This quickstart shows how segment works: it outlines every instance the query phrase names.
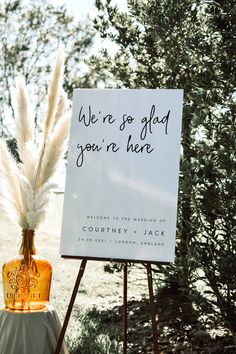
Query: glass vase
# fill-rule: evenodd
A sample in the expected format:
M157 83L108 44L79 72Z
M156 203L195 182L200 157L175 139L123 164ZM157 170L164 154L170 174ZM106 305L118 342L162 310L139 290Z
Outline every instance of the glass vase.
M52 272L52 266L47 260L37 255L34 244L34 237L35 235L34 230L23 230L22 235L22 241L18 255L5 262L2 269L4 298L6 309L13 311L37 311L44 310L49 301Z

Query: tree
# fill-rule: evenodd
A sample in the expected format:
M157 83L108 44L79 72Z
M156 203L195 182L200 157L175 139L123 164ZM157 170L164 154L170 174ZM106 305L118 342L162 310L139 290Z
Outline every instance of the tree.
M37 0L30 1L27 3L21 0L12 1L7 0L0 3L0 50L2 54L0 61L0 73L1 77L0 88L0 114L1 134L8 136L12 135L11 128L8 118L13 117L11 97L11 90L14 85L15 77L18 73L22 73L26 78L27 84L34 99L34 104L37 118L39 114L39 106L44 99L46 94L46 81L47 83L51 64L55 56L56 50L60 44L64 45L66 54L65 89L67 93L71 95L72 91L75 86L85 87L92 87L99 76L95 73L88 69L85 63L86 58L93 42L93 31L89 21L83 22L78 22L68 15L67 12L63 6L59 7L54 6L47 1Z
M122 12L108 0L104 1L96 0L98 15L94 20L94 26L100 33L102 38L108 38L117 44L117 52L113 59L105 49L98 57L91 57L91 64L95 68L102 60L106 66L106 70L116 78L118 87L137 88L184 88L184 108L180 181L178 213L176 266L160 267L166 275L166 279L174 288L182 291L186 298L193 300L199 305L207 304L207 310L219 312L228 327L235 331L236 315L235 301L236 293L235 280L236 268L235 217L236 213L235 164L236 139L235 124L235 45L233 40L235 33L234 1L182 0L127 0L128 11ZM205 282L208 287L206 293L200 294L195 284L198 280Z

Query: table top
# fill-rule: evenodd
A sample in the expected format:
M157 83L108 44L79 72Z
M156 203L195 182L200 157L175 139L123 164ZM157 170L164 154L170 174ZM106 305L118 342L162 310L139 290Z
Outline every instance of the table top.
M58 337L59 337L61 326L58 316L55 310L52 306L47 306L44 311L25 312L15 311L11 311L4 309L0 309L0 354L53 354L56 347ZM68 350L64 341L60 354L69 354Z

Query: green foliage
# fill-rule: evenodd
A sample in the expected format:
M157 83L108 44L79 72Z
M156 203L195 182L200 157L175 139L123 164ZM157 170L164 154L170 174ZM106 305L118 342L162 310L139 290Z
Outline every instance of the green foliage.
M68 347L71 354L119 354L120 352L119 345L118 341L114 337L114 333L110 330L108 325L106 331L101 325L100 313L95 307L85 313L78 316L79 321L80 319L81 331L79 336L73 343L68 337Z
M215 311L218 317L220 313L227 326L235 331L236 317L236 268L236 189L235 185L236 157L236 131L235 120L236 102L235 87L236 79L235 2L231 0L220 1L166 0L127 0L127 11L122 12L109 1L96 0L98 15L94 20L94 25L103 38L108 38L117 44L117 51L113 58L104 52L90 60L94 70L101 60L106 63L106 71L114 76L118 87L137 88L184 88L184 106L178 213L176 260L175 266L159 267L165 275L167 283L176 284L190 301L194 301L208 312ZM207 286L207 293L200 294L197 286L198 282Z
M22 73L25 77L31 94L34 98L33 105L37 114L36 119L39 115L39 106L46 96L47 88L46 84L49 80L48 75L58 47L61 43L65 47L66 59L65 82L64 87L67 93L71 95L74 87L93 87L96 83L99 75L89 69L85 62L89 51L93 42L93 31L89 21L79 22L69 16L65 8L52 5L49 1L35 0L25 2L21 0L16 1L7 0L0 2L0 49L1 53L0 64L0 73L1 77L0 88L0 115L1 135L11 136L12 132L9 123L9 119L13 117L11 97L11 91L14 85L15 77L18 73Z

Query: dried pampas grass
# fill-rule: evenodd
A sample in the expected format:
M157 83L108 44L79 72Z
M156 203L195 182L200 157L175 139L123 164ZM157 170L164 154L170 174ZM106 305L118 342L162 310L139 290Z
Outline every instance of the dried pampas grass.
M17 222L23 230L32 230L37 228L44 219L52 189L56 186L52 182L52 178L57 168L60 161L64 156L69 130L71 113L66 95L62 88L64 68L64 53L61 47L58 51L48 91L48 105L41 136L41 143L37 142L34 136L34 119L24 78L19 75L16 81L16 87L13 94L13 104L15 117L16 131L16 139L20 162L18 164L15 159L11 154L7 146L6 141L0 138L0 204L13 221Z

